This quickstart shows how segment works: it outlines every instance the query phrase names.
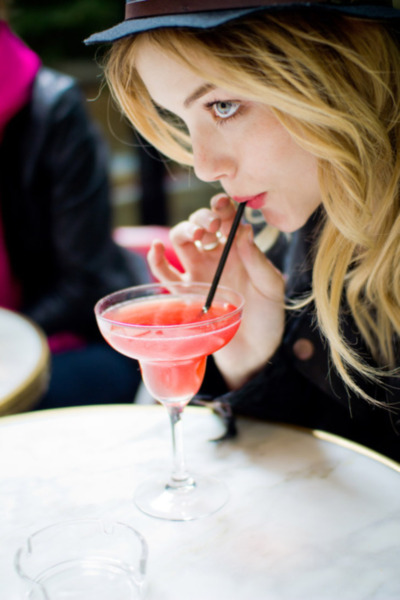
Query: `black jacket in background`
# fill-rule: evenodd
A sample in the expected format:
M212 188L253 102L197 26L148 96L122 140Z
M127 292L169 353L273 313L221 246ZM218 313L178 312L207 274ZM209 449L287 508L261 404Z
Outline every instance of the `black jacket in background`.
M111 224L107 151L94 123L89 119L80 89L72 78L42 67L36 78L31 101L7 126L0 148L0 203L7 247L13 272L22 286L22 312L41 325L47 334L63 331L71 331L89 337L99 337L93 311L94 303L102 296L116 289L143 282L147 272L139 258L120 249L111 239Z

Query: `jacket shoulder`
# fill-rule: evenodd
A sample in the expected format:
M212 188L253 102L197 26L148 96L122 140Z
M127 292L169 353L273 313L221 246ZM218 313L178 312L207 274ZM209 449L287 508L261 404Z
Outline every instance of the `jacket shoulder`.
M33 106L37 103L47 105L51 105L55 103L68 91L78 88L77 82L73 77L46 67L42 67L36 76L33 88L32 98Z
M81 88L77 80L70 76L46 67L42 67L39 71L34 82L31 100L29 104L29 119L36 129L41 129L45 130L48 126L53 126L55 120L62 119L71 112L75 114L79 113L83 110L84 100Z

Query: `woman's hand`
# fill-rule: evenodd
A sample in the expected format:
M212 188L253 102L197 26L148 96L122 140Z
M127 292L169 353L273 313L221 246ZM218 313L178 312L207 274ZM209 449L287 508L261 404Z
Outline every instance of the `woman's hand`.
M220 282L241 293L245 299L242 323L236 335L228 345L214 354L214 358L229 387L234 388L239 387L266 364L281 342L284 326L284 282L282 274L275 268L254 243L251 225L240 224L230 251ZM222 243L215 245L217 231L226 239L232 225L236 210L233 202L224 194L219 194L211 199L211 209L201 209L192 214L188 221L181 222L171 230L170 235L175 251L184 269L184 273L180 273L166 261L163 244L158 241L154 242L148 256L149 265L154 275L163 282L174 281L202 281L211 283L223 249ZM211 250L204 249L214 246Z

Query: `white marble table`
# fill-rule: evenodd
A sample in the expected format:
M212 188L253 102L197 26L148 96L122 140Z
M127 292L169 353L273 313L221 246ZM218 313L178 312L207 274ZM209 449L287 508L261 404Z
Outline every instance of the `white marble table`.
M48 383L50 354L46 338L42 330L29 319L16 312L0 308L0 415L15 413L32 408L46 389Z
M218 444L208 441L224 431L218 418L202 408L189 408L183 417L188 464L194 470L213 474L227 483L231 493L229 503L216 514L201 520L188 522L170 522L154 519L141 513L132 502L133 488L147 475L160 468L170 472L170 432L166 411L160 406L119 406L115 405L46 411L0 418L0 600L19 600L19 582L13 566L14 553L27 536L38 528L62 519L98 517L123 521L140 530L149 543L148 600L398 600L400 596L400 470L398 463L382 462L350 445L346 447L314 436L309 432L244 419L239 421L239 438Z

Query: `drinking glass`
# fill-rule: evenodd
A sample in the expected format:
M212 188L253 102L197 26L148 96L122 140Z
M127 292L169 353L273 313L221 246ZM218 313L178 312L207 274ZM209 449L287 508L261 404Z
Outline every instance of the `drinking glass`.
M83 519L56 523L35 532L27 539L26 544L19 549L15 558L16 569L23 582L23 598L31 600L136 600L143 597L148 549L146 541L138 531L123 523L92 519Z
M207 357L227 344L239 328L243 307L243 299L240 294L224 286L219 286L211 306L206 313L203 309L210 285L203 283L181 283L156 283L137 286L115 292L98 301L95 307L95 313L101 333L111 346L121 353L139 361L143 381L149 393L167 409L170 418L172 434L173 466L170 478L166 481L151 480L143 482L136 491L134 499L139 509L152 516L172 520L191 520L211 514L225 504L229 495L225 484L205 475L192 476L187 470L185 465L181 416L185 406L198 391L203 380Z

